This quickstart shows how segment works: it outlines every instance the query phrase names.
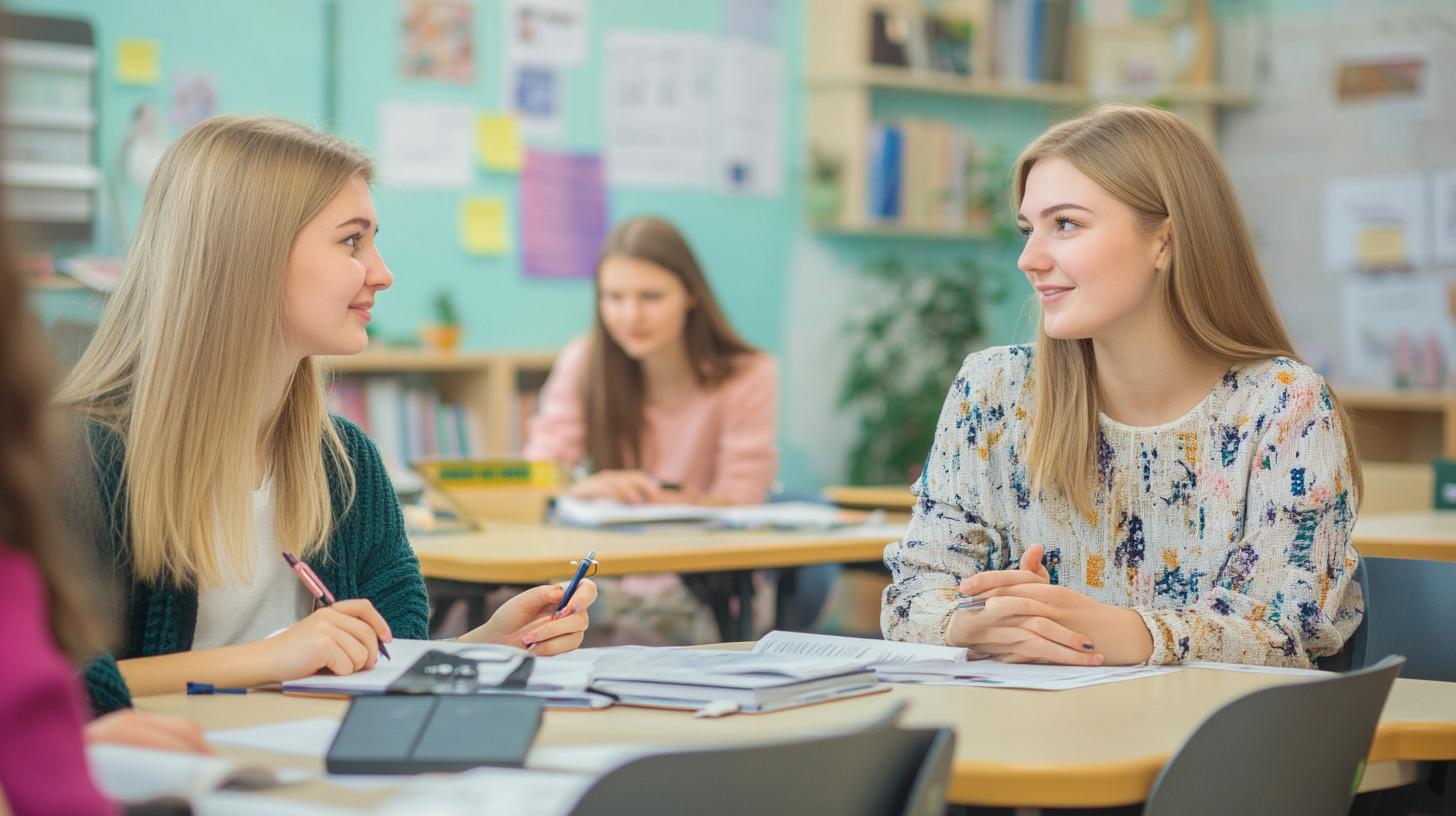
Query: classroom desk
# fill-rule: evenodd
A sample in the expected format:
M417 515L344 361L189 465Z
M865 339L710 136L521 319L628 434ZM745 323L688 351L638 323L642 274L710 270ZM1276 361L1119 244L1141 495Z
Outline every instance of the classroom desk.
M905 484L893 486L832 486L823 489L822 494L825 499L839 506L860 509L882 509L908 512L913 507L916 499Z
M595 549L602 576L664 572L726 574L698 580L695 589L705 595L725 640L747 640L755 635L744 630L752 616L741 612L749 609L753 594L752 571L808 565L881 561L885 545L903 533L903 519L888 524L820 531L708 531L660 526L629 532L486 520L479 531L443 535L415 534L410 537L423 574L439 594L482 597L481 586L530 585L568 578L574 569L569 562ZM777 608L780 621L793 593L793 570L782 570L778 582Z
M1369 514L1358 516L1352 538L1354 544L1360 553L1368 556L1409 558L1431 560L1456 561L1456 511L1448 510L1439 511L1429 510L1416 512Z
M536 745L599 745L627 743L678 746L707 746L819 733L865 724L898 700L908 702L905 725L950 725L958 732L947 799L955 803L1008 806L1115 806L1143 801L1167 759L1206 716L1228 700L1261 687L1299 680L1292 676L1185 669L1171 674L1068 691L1050 692L943 686L897 686L889 693L761 715L696 720L689 713L617 707L602 711L549 711ZM1419 780L1427 762L1456 759L1456 683L1398 679L1382 714L1361 790L1377 790ZM317 717L342 717L344 701L287 697L278 693L254 691L244 697L171 695L137 699L138 708L188 717L209 730ZM338 790L321 781L289 789L285 795L363 806L386 795L383 791ZM321 769L321 759L222 747L223 754L276 766Z

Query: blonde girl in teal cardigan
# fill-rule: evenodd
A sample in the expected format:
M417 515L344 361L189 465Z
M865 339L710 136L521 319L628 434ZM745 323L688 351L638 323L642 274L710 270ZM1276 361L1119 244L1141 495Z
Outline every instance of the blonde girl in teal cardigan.
M374 665L381 640L426 637L427 601L418 563L404 534L398 505L374 446L356 426L328 415L314 356L362 352L375 298L393 279L374 241L379 225L370 196L371 162L338 138L271 118L215 117L190 128L165 154L150 184L132 251L94 340L63 385L57 403L81 419L91 460L75 474L77 493L95 497L90 510L80 514L119 590L125 642L114 656L87 671L94 706L101 711L126 704L130 694L179 692L188 680L244 687L300 677L325 669L344 675ZM550 655L579 645L596 588L587 584L575 596L571 614L552 619L562 587L536 587L506 602L491 619L461 639L527 646ZM289 550L314 567L340 603L310 612L310 599L280 556Z

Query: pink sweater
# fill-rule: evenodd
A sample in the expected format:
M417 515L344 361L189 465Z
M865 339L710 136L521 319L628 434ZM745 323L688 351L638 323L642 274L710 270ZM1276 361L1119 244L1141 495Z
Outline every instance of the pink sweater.
M45 623L46 601L43 586L32 562L25 554L0 545L0 619L3 623L5 660L0 665L0 790L15 816L34 814L114 814L119 810L104 799L89 776L82 740L82 701L78 681L51 639Z
M737 372L716 388L698 391L675 405L646 405L642 469L663 482L680 484L685 491L720 497L736 503L763 503L776 473L778 456L776 445L777 364L768 353L744 357ZM570 343L559 356L543 390L538 413L530 422L525 453L526 458L554 461L570 471L585 458L586 428L579 388L587 358L589 339L583 338Z

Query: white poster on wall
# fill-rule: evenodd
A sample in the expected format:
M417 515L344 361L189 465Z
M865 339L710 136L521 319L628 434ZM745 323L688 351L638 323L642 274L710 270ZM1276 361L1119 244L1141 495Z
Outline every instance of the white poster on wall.
M509 0L505 3L506 47L506 62L565 67L580 65L586 61L589 52L587 18L588 10L586 0Z
M473 118L471 107L463 105L401 103L384 103L380 108L378 151L381 183L388 186L409 187L463 188L468 185L472 173Z
M1441 274L1411 274L1352 275L1343 283L1342 325L1344 358L1340 380L1382 388L1392 387L1403 377L1405 387L1430 387L1424 381L1431 367L1437 379L1456 357L1456 327L1449 306L1448 281Z
M1425 268L1430 260L1425 179L1418 174L1337 179L1326 182L1324 194L1323 261L1328 274L1344 274L1365 269L1398 267Z
M613 185L675 187L705 187L711 184L715 87L719 44L706 36L620 31L607 36L604 99L604 138L608 178Z
M718 166L718 183L726 192L767 196L780 195L783 187L783 61L779 50L742 40L729 40L721 48L721 85L722 114Z

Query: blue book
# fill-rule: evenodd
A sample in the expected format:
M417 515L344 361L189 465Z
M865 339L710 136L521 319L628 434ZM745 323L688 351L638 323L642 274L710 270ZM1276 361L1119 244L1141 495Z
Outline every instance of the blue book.
M1026 44L1028 61L1027 80L1040 81L1047 79L1044 63L1044 39L1046 32L1047 0L1031 0L1029 40Z
M904 137L902 129L898 125L883 125L884 130L875 173L880 178L877 187L878 198L872 202L871 212L874 216L889 220L898 219L901 214L901 201L903 146Z

